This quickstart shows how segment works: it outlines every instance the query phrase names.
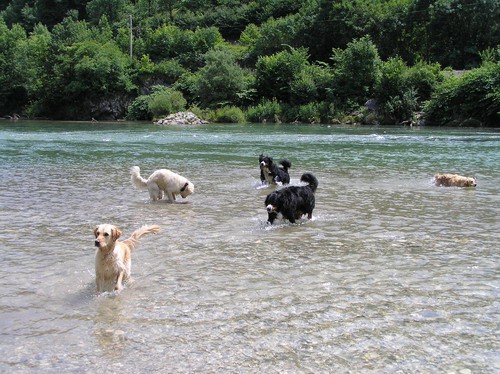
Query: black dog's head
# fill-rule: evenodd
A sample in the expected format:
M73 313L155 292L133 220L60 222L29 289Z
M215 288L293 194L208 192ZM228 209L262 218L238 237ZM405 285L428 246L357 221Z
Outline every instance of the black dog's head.
M264 156L262 153L259 157L260 174L260 178L262 182L266 181L269 183L273 183L274 181L274 175L273 171L276 167L273 163L273 159L270 157Z
M280 191L275 191L266 196L265 203L266 209L268 213L268 222L272 224L277 217L281 210L281 205L283 200Z
M269 170L271 170L273 164L273 160L272 157L264 156L262 153L259 157L259 161L260 167L261 169L266 168Z

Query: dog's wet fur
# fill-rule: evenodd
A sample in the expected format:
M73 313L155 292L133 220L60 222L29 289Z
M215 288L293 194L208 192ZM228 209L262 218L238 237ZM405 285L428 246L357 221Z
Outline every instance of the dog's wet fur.
M122 233L116 226L109 224L100 224L93 229L95 238L94 244L97 248L95 254L95 262L96 284L97 292L103 292L120 291L125 283L130 279L131 271L131 251L137 247L139 239L146 234L156 233L160 231L160 227L156 225L144 226L134 231L128 239L122 241L118 241Z
M273 184L275 185L279 183L285 185L290 183L290 177L288 171L289 168L291 168L291 162L285 158L279 162L280 167L274 163L272 157L264 156L262 153L259 157L260 173L260 178L262 183Z
M312 173L304 173L301 177L300 181L308 184L304 186L292 186L277 190L266 196L265 203L266 209L268 213L268 222L272 224L280 213L284 219L286 219L292 223L294 223L304 215L307 215L308 220L312 218L313 209L315 208L315 192L318 186L318 180Z
M468 177L455 174L434 174L434 183L436 186L451 187L477 187L477 182L476 178L472 177Z

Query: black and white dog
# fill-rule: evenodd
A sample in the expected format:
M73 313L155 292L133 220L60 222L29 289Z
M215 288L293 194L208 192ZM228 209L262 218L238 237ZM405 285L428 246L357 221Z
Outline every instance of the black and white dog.
M284 184L290 184L290 177L288 171L292 164L287 159L283 159L279 164L283 167L279 167L274 163L272 158L262 154L259 156L260 172L260 178L262 182L266 182L269 184L275 184L279 183Z
M305 186L293 186L274 191L266 197L265 204L268 214L268 221L271 225L280 213L284 219L288 219L291 223L295 223L296 220L307 214L308 219L312 219L312 213L315 206L315 196L314 194L318 186L318 180L312 173L304 173L301 177L301 181L308 184Z

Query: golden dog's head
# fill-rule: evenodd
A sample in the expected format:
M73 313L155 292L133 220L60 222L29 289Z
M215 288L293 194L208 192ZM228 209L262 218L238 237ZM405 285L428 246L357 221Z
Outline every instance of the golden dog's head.
M180 195L183 197L181 198L185 198L193 193L194 193L194 186L191 182L187 181L186 182L182 188L180 190Z
M463 186L466 187L475 187L477 186L477 182L476 178L472 177L466 177L463 182Z
M95 242L95 246L102 250L111 250L114 246L115 243L122 234L122 233L116 226L109 224L102 224L94 227Z

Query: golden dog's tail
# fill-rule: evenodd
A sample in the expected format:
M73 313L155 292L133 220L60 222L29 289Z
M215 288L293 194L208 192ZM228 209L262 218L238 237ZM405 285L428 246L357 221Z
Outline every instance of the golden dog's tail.
M140 168L137 166L133 166L130 170L132 184L138 189L143 190L147 189L147 180L140 176Z
M160 227L157 225L153 225L147 226L145 225L133 232L131 236L127 239L123 241L128 245L131 250L135 248L137 245L140 238L146 234L157 233L160 231Z

